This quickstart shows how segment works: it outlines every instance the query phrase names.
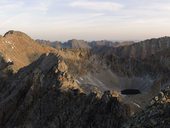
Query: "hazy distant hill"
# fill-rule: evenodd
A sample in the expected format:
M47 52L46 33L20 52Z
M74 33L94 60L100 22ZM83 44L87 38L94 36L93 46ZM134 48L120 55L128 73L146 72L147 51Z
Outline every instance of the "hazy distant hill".
M84 49L88 48L87 49L91 47L89 46L88 42L84 41L85 40L81 40L71 39L73 40L69 40L69 41L62 44L62 48L74 48L72 49L81 48L86 48Z
M35 40L35 41L41 44L51 46L55 48L62 48L62 43L58 41L56 41L52 42L47 40L42 40L39 39Z
M103 47L101 46L105 47L103 46L110 47L116 47L120 46L129 45L134 43L136 42L130 41L116 42L104 40L98 41L92 41L90 42L82 40L73 39L66 42L62 43L58 41L50 42L51 41L41 40L37 39L36 41L41 44L43 44L51 46L55 48L69 48L73 49L80 48L87 49L85 48L89 49L90 48Z

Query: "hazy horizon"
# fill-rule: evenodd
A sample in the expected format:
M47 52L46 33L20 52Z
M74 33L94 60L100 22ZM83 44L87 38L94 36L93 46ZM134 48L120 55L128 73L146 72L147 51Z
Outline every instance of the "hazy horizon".
M3 34L9 30L13 30L22 31L26 33L30 36L35 39L44 39L54 41L54 40L65 41L71 39L94 40L144 40L150 38L166 36L170 36L170 1L166 0L149 0L151 1L143 0L139 1L131 0L107 0L103 1L99 0L35 0L37 1L31 0L0 0L0 7L1 10L0 15L0 33Z

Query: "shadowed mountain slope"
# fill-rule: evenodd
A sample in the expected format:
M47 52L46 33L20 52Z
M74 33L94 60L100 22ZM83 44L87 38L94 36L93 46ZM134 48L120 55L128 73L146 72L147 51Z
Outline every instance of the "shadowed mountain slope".
M44 128L51 127L66 128L82 128L86 127L88 128L95 127L101 128L105 127L110 128L112 127L119 128L121 125L127 118L129 114L129 111L126 105L120 103L116 97L112 97L110 93L106 92L101 99L97 98L96 94L92 93L88 95L81 93L79 87L75 84L70 82L66 76L64 75L66 68L57 55L51 54L46 55L42 55L38 60L34 62L30 65L21 69L13 76L8 79L5 84L1 87L0 104L0 126L6 128L10 128L14 127L19 128L23 127ZM65 82L69 82L71 84L65 87ZM63 88L68 90L64 92Z

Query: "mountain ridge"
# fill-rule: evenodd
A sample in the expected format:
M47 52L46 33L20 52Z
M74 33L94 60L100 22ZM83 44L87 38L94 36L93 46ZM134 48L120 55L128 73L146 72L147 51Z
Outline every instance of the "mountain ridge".
M0 93L0 125L6 128L17 127L17 128L26 127L50 127L66 127L70 128L75 127L93 127L106 128L114 127L118 128L122 127L122 124L131 125L129 118L133 116L136 113L143 111L150 111L146 107L151 105L150 100L159 94L160 90L166 89L170 86L170 81L169 77L170 73L170 47L169 49L170 38L166 37L155 39L151 39L133 44L113 47L102 45L92 48L80 48L81 41L75 43L74 48L53 48L47 45L35 41L25 34L17 31L10 31L5 34L5 36L0 38ZM122 94L121 92L126 89L139 91L140 93L136 95ZM131 122L138 120L141 117L136 117ZM158 111L162 109L162 107L158 107ZM154 110L154 105L152 109Z

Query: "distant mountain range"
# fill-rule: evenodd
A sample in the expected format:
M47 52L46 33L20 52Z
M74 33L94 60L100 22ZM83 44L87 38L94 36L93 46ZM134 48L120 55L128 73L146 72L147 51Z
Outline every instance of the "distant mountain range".
M102 46L109 47L116 47L125 45L129 45L135 43L134 41L128 41L118 42L103 40L99 41L95 41L87 42L89 41L79 40L75 39L69 40L66 42L60 43L62 42L56 41L52 42L47 40L43 40L37 39L36 41L41 44L47 45L51 46L55 48L70 48L74 49L79 48L93 48Z

